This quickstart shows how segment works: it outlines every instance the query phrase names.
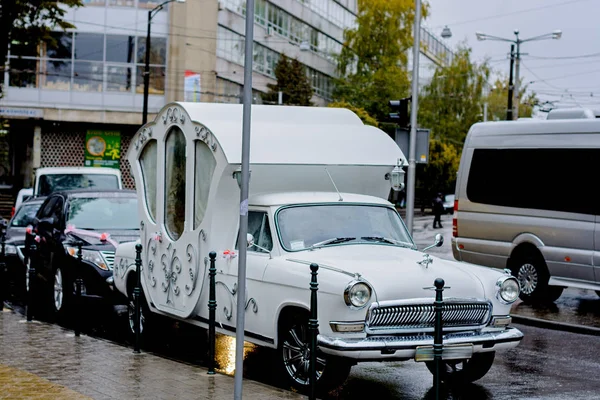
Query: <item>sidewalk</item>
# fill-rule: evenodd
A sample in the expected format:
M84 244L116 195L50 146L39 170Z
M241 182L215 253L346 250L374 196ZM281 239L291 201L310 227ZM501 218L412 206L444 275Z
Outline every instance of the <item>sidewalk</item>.
M233 399L234 378L223 374L207 375L207 369L170 360L146 353L134 354L132 349L87 336L74 337L73 332L57 326L37 321L27 322L22 315L6 310L0 313L0 399L62 399L66 400L93 399L105 400L112 399L208 399L212 400ZM244 379L243 388L243 399L302 399L304 396Z

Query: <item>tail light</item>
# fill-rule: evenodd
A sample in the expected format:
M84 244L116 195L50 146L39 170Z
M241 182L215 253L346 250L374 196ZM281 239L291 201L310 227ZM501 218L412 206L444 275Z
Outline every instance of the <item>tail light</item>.
M452 225L452 233L453 237L458 237L458 225L457 220L458 204L458 200L456 199L455 198L453 212L454 210Z
M15 212L16 211L14 205L11 210L11 218L14 216Z

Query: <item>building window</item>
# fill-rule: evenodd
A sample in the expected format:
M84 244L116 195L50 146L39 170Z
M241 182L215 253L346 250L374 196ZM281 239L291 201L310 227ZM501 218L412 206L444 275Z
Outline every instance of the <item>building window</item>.
M134 7L135 5L135 0L108 0L108 4L109 6L126 7ZM137 1L141 1L143 0L139 0Z
M185 220L186 156L186 145L185 136L179 127L173 127L168 134L166 142L165 154L165 225L167 233L173 240L177 240L183 233Z
M165 67L157 67L151 66L149 69L149 88L148 92L152 95L157 95L164 94L165 88ZM137 66L136 68L137 72L136 77L136 93L142 94L144 90L144 75L143 75L145 68L144 66Z
M106 90L110 92L131 92L133 83L132 82L133 77L132 74L132 68L124 66L114 65L106 65Z
M85 62L77 61L74 63L73 82L73 90L82 91L96 91L98 92L103 90L103 63L99 62Z
M104 60L104 34L86 33L79 33L78 31L75 35L75 47L74 56L75 60L102 61Z
M105 6L106 2L106 0L82 0L83 5L86 6Z
M133 62L134 49L135 43L135 36L115 35L106 35L106 61L110 62L131 63Z

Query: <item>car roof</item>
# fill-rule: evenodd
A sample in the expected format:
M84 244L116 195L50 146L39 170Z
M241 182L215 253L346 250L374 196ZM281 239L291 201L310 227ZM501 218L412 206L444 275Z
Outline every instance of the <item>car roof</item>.
M55 192L48 196L48 197L57 195L61 195L67 197L111 197L115 195L123 197L137 197L136 191L132 190L122 189L75 189L73 190L63 190Z
M323 192L285 192L281 193L263 193L250 196L249 200L249 204L253 206L273 206L299 204L332 203L339 204L358 203L362 203L382 205L390 205L390 203L383 199L377 197L365 195L349 193ZM340 202L340 196L344 199Z

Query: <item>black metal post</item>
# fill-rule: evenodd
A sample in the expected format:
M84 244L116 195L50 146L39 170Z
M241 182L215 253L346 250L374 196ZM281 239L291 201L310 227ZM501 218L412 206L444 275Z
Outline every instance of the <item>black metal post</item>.
M1 231L1 244L0 275L0 312L4 307L4 301L8 299L8 293L9 289L7 265L6 263L5 242L5 237L6 231L4 227L0 227Z
M78 264L76 270L76 306L75 329L75 336L78 337L80 336L81 326L82 310L83 308L81 303L82 301L81 295L82 293L82 279L80 273L82 262L82 250L83 242L77 242L77 246L78 250L77 256Z
M506 119L511 121L513 118L513 92L514 88L513 79L513 73L515 57L515 51L514 53L515 44L511 45L510 60L510 64L508 94L507 116Z
M216 297L216 284L215 280L216 272L215 262L216 258L216 252L213 251L209 253L210 264L209 271L209 300L208 304L209 312L209 349L208 372L209 375L214 375L215 371L214 367L215 361L215 331L216 315L215 315L217 306Z
M434 371L433 382L435 394L435 399L438 400L440 393L440 369L442 361L443 347L443 318L442 314L443 308L443 296L442 294L445 283L443 279L437 278L434 283L436 294L434 305L435 315L434 338L433 352L434 354Z
M318 285L317 278L319 266L313 262L310 266L311 274L311 279L310 288L311 292L310 307L310 318L308 322L308 327L310 338L310 361L309 376L310 391L309 400L316 400L317 373L316 369L317 355L317 342L318 326L317 297Z
M34 291L35 285L36 273L35 264L31 261L32 255L36 250L36 246L33 240L33 235L29 233L26 233L25 251L24 258L24 263L26 267L29 265L28 278L28 283L26 284L27 310L27 321L32 322L34 314L35 290Z
M149 69L150 59L151 37L150 39L151 31L151 26L152 14L153 10L149 10L148 13L147 27L146 48L145 58L144 77L144 83L143 106L143 124L146 124L147 120L148 110L149 82Z
M133 292L135 311L135 317L134 326L135 336L134 353L140 353L141 320L141 308L140 299L142 290L141 285L141 268L142 262L141 257L142 245L138 243L135 247L136 255L135 261L136 269L136 285L134 288Z

